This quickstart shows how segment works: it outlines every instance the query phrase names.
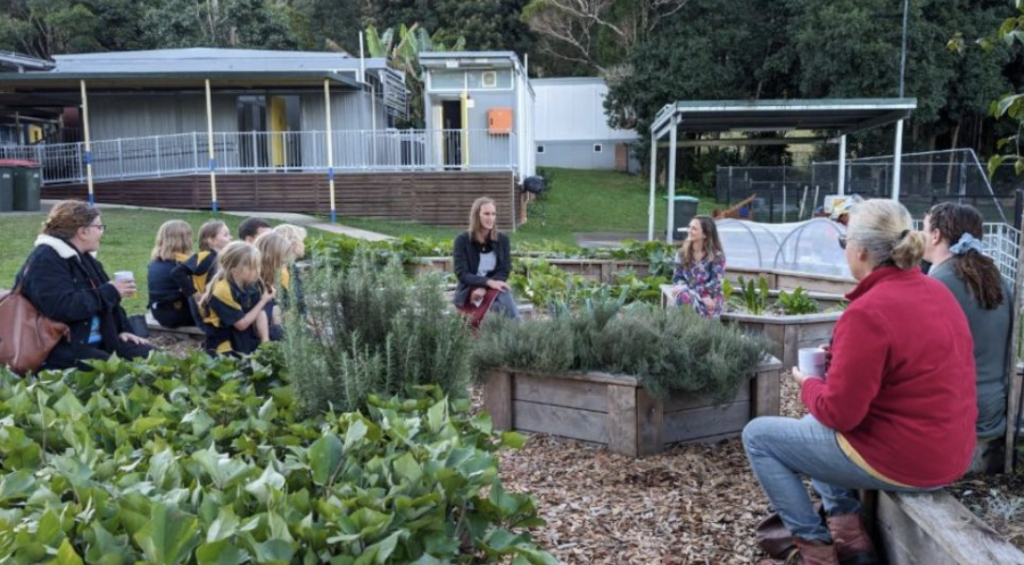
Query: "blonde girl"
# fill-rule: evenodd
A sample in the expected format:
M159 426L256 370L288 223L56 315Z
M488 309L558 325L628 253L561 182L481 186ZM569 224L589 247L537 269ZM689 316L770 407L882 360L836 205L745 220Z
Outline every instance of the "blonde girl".
M255 244L261 255L261 281L264 288L272 287L276 289L287 290L290 282L290 276L287 269L287 263L293 247L291 242L282 235L273 231L268 231L257 237ZM276 300L272 300L267 304L266 313L270 325L269 332L271 340L278 341L284 336L280 323L280 314L274 315Z
M148 268L148 284L149 292L148 309L152 312L153 316L162 326L172 328L195 325L195 321L188 303L188 297L172 276L173 270L181 263L188 260L192 252L192 228L187 222L180 220L171 220L166 222L159 228Z
M287 267L282 271L281 278L282 302L286 307L290 306L293 298L300 313L305 313L305 305L301 282L295 262L305 257L305 240L307 236L307 230L302 227L289 224L282 224L274 227L274 232L284 236L291 244L291 251Z
M198 304L207 286L208 281L214 274L217 264L217 253L233 240L230 231L226 224L219 220L209 220L200 227L198 240L199 251L178 265L172 270L171 275L183 294L189 298L189 306L197 325L202 327L204 314L199 311Z
M269 341L269 326L265 310L266 305L274 299L275 294L273 286L261 289L260 278L260 252L253 245L240 241L228 244L218 255L218 268L200 301L200 307L206 314L205 319L208 351L212 354L247 354L255 350L261 342Z

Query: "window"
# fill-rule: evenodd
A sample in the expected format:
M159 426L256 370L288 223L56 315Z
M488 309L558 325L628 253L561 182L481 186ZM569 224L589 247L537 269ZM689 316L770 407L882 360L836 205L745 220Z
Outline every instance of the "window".
M542 145L538 145L537 148L537 152L538 154L542 154L545 153L545 147Z
M604 150L602 144L594 144L593 149L594 153L600 153Z

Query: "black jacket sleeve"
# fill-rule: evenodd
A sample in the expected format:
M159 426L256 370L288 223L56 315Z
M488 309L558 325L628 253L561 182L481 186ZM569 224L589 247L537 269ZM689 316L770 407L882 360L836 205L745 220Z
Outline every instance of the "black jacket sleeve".
M120 295L112 284L104 283L95 288L82 288L84 273L74 268L71 262L79 259L62 259L53 249L41 247L33 253L24 276L23 292L33 305L49 318L66 323L72 323L90 319L104 310L119 309Z
M461 285L473 287L480 287L485 286L488 279L487 277L481 276L476 273L470 255L473 252L471 243L469 239L468 233L464 232L457 236L453 244L454 262L455 273L458 280ZM477 257L477 266L479 263L479 258Z
M185 295L187 297L191 297L197 292L192 281L192 269L189 264L196 260L195 254L185 262L180 263L173 268L170 275L172 279Z

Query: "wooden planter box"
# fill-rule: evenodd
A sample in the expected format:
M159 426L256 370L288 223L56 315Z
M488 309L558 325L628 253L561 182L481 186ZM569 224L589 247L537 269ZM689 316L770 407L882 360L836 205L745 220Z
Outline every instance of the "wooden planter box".
M1005 564L1024 565L1024 552L1000 537L997 533L947 492L942 490L931 493L903 494L878 491L874 514L876 530L881 543L880 553L884 553L889 565L958 565Z
M825 345L829 343L836 323L843 312L831 312L788 316L756 315L737 313L722 313L721 321L737 324L746 330L765 334L773 343L771 354L780 359L785 370L798 365L798 349Z
M739 389L735 398L724 406L714 407L710 400L678 392L663 401L652 398L634 376L599 373L571 373L547 376L513 370L495 370L487 373L483 393L484 407L491 414L495 429L543 433L606 445L613 452L635 457L658 453L670 444L700 441L711 441L738 435L748 421L757 416L780 414L780 374L782 366L776 358L765 360Z
M838 295L844 295L854 289L857 283L854 279L834 276L809 274L789 271L770 269L751 269L735 268L727 266L726 278L734 284L738 281L739 276L743 276L747 280L756 279L760 276L765 277L770 290L783 290L790 291L795 290L798 286L811 293L824 293Z

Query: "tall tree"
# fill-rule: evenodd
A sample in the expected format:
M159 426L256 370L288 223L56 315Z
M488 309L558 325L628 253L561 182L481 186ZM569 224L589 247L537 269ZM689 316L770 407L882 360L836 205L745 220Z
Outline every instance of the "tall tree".
M87 3L71 0L10 0L5 7L4 17L0 19L0 48L46 58L58 53L77 53L99 50L101 46L96 38L99 20Z
M165 0L146 9L143 19L145 40L154 46L167 47L209 46L216 47L244 47L274 49L290 49L296 47L297 39L290 26L290 20L287 6L270 0Z
M646 42L658 29L663 21L671 20L690 0L532 0L523 10L523 18L542 39L539 45L540 50L553 60L574 65L591 74L596 72L607 75L620 65L636 45Z

